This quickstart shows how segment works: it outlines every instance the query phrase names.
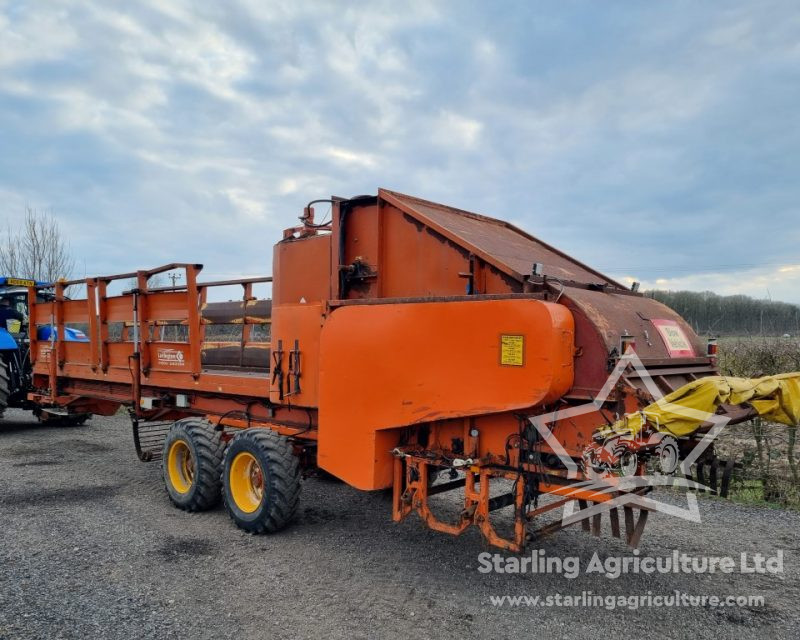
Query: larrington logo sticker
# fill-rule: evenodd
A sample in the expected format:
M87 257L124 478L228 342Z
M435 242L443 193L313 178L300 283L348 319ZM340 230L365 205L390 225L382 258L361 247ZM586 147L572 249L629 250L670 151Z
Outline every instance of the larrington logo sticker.
M157 359L159 364L170 366L184 366L184 355L182 351L176 349L164 348L159 348L157 351Z

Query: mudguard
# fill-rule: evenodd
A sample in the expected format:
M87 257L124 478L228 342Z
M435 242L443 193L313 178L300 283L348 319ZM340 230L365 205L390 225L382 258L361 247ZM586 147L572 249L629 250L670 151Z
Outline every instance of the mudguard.
M0 328L0 350L5 351L18 349L17 343L11 335L6 329Z

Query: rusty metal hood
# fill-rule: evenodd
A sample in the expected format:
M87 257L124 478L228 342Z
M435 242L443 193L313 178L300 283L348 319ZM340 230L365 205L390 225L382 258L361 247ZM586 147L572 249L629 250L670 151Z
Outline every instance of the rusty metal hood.
M692 358L705 356L703 345L692 329L679 314L663 304L651 298L635 295L603 292L569 287L563 293L564 302L589 320L608 351L615 347L619 347L622 334L626 333L635 339L637 355L644 360L673 358L677 357ZM669 347L666 338L659 327L660 321L675 323L691 347L692 353L680 353L674 348Z
M575 383L571 395L593 398L605 383L615 357L619 356L622 335L627 334L635 339L635 350L649 374L664 392L668 393L694 379L715 373L715 365L707 356L701 340L680 315L656 300L639 295L596 291L575 287L565 287L559 301L572 310L575 321ZM637 379L639 374L631 374L630 383L645 392L644 385Z
M447 237L513 278L523 282L530 274L534 263L543 263L545 275L567 281L602 284L619 289L626 289L623 285L504 221L465 211L380 188L378 197L390 203L425 225Z

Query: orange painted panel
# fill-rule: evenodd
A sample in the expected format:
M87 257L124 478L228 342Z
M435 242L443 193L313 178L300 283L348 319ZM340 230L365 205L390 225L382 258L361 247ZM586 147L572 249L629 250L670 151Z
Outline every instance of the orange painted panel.
M160 292L146 296L148 321L183 321L188 318L189 296L186 292ZM132 310L129 315L132 319Z
M82 342L65 342L62 344L65 361L72 363L90 365L92 364L91 355L90 344Z
M32 323L35 325L43 325L50 324L54 310L54 305L52 302L48 303L38 302L32 307L33 311L31 313L33 319Z
M66 324L71 324L88 323L89 316L87 303L85 299L80 300L68 300L61 303L62 304L63 322Z
M383 244L382 268L381 273L382 295L389 297L461 295L467 294L467 280L458 275L469 271L469 254L453 244L412 219L391 205L384 205L382 209L385 240ZM500 292L509 293L514 290L505 286Z
M273 288L272 295L273 305L300 303L303 298L307 302L319 302L330 298L330 273L331 235L319 235L283 241L275 245L273 257Z
M106 310L106 321L110 323L113 322L120 322L131 321L133 314L133 296L130 295L126 296L119 296L109 297L105 300Z
M317 304L285 304L273 307L271 335L271 371L270 400L275 403L307 407L316 407L318 402L318 367L320 332L323 320L323 305ZM290 361L296 340L299 351L299 382L290 372ZM280 361L280 371L282 375L275 375L278 369L275 365L276 356ZM283 388L283 399L280 394L281 383ZM296 392L297 381L301 391Z
M379 431L442 419L517 410L555 401L571 386L573 377L573 317L564 306L531 299L503 299L399 304L343 306L334 310L323 326L320 351L320 408L319 466L360 489L380 488L391 472L390 447L385 445Z
M130 380L130 358L133 353L133 342L108 342L109 367L118 367L127 371Z

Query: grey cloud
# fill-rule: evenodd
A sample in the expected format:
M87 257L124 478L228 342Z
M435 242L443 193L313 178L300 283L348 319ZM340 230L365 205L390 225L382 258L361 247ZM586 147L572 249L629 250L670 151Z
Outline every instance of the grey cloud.
M0 187L4 215L11 218L22 201L52 210L69 225L72 243L90 272L111 272L176 260L203 261L214 274L269 272L271 245L293 221L306 200L331 194L351 195L386 186L516 221L537 235L620 277L630 275L653 282L665 275L659 266L747 263L797 264L798 76L800 21L792 2L726 4L724 10L694 3L596 6L522 2L497 6L480 3L371 3L358 8L336 3L242 1L215 5L154 1L122 6L99 2L43 4L0 3L0 134L5 152L0 160ZM693 280L680 272L686 286L732 288L729 267L723 274ZM762 296L763 278L741 269L743 292ZM800 302L800 282L782 274L782 296Z

